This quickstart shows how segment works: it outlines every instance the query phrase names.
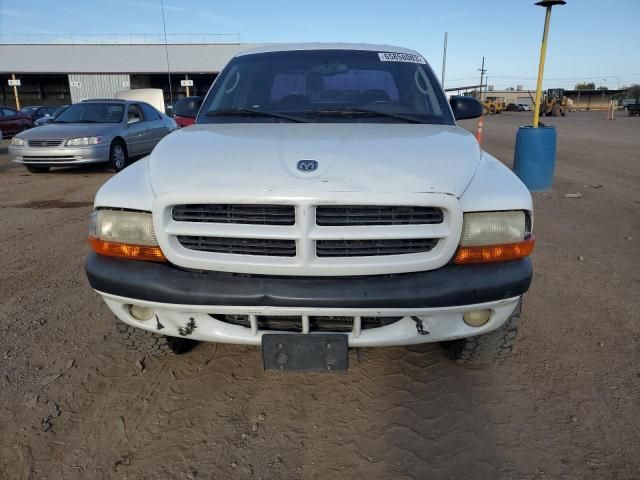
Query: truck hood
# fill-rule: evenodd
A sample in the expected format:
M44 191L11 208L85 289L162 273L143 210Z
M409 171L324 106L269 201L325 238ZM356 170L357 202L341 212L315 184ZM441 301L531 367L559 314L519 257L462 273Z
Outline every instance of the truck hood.
M170 134L161 141L151 154L149 168L151 185L156 195L172 192L224 190L302 192L310 193L375 191L380 192L447 193L459 197L472 178L481 158L481 150L473 135L461 128L453 126L410 124L335 123L236 123L195 125ZM299 160L316 160L316 171L301 171L297 168Z

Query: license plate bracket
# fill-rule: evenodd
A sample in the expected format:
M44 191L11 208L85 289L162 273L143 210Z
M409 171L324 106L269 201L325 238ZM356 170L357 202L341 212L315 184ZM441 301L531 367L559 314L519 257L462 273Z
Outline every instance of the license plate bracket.
M316 372L348 371L348 342L347 335L337 334L263 334L262 339L262 346L264 366L264 370Z

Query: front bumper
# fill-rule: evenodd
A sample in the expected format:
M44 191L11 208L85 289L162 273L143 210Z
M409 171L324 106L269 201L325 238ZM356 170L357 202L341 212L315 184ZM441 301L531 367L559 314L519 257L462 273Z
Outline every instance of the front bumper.
M105 144L83 147L31 147L27 146L19 147L9 145L9 156L11 161L17 163L30 165L51 166L64 166L95 163L100 163L109 161L110 146Z
M181 336L206 341L259 345L263 334L276 332L258 329L257 318L261 316L299 316L303 332L308 331L309 317L353 317L353 329L348 335L349 345L354 347L404 345L440 341L479 335L500 327L507 320L530 285L532 270L530 259L495 264L462 266L450 265L433 271L383 276L349 277L314 277L310 278L239 275L219 272L187 271L170 265L109 258L90 253L86 263L86 271L90 283L120 320L139 328L171 336ZM461 320L465 311L489 309L492 317L483 327L470 327ZM368 329L361 329L361 317L382 317L403 317L388 326ZM153 308L157 317L147 321L138 321L128 312L131 304ZM251 321L250 327L227 323L224 315L246 315ZM420 322L428 334L419 334L416 320ZM196 326L192 331L187 326L193 320Z

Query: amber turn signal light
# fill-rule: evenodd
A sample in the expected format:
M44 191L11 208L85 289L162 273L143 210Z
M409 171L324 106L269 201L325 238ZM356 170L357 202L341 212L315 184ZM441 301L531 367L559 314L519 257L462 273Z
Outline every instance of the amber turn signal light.
M509 244L468 247L459 247L454 259L454 264L490 263L495 262L520 259L530 255L534 248L536 237L532 236L521 242Z
M151 246L135 245L105 241L94 237L88 237L93 250L100 255L122 258L158 262L164 262L167 260L159 246Z

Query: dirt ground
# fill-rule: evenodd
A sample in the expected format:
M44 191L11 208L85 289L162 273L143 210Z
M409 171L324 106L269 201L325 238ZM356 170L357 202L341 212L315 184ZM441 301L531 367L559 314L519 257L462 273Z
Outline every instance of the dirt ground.
M204 344L185 356L145 360L141 370L137 356L120 345L114 333L112 314L87 284L82 265L87 251L87 220L95 191L111 175L99 169L67 170L35 175L7 162L6 139L0 146L0 479L71 479L100 478L135 479L351 479L640 479L640 260L640 118L619 117L606 122L604 113L593 112L546 120L559 128L557 176L553 192L535 195L537 247L534 255L535 279L525 302L517 351L507 362L476 370L449 363L437 345L409 348L366 349L352 356L348 374L278 374L262 372L260 349L239 346ZM517 126L531 122L528 113L506 112L485 121L485 148L510 165ZM564 198L566 193L581 193L581 198Z

